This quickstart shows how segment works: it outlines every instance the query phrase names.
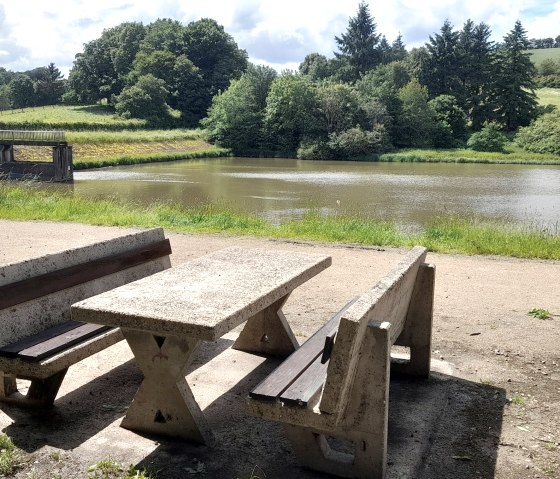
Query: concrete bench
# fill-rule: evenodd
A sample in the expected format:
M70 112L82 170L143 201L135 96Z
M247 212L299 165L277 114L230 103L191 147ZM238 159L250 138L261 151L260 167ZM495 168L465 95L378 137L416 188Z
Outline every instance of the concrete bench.
M369 291L350 302L252 391L249 396L248 411L255 416L283 423L296 453L304 465L313 469L345 477L368 478L384 478L387 456L389 386L392 344L408 346L410 350L410 361L394 364L394 368L414 376L428 377L430 369L431 332L435 267L424 263L427 250L416 246L395 268ZM345 446L337 449L328 438L339 439Z
M163 229L151 229L60 252L0 266L0 401L29 407L47 407L52 405L69 366L122 340L123 336L119 329L110 327L71 321L71 304L163 270L170 267L170 243L164 236ZM17 387L16 378L31 380L27 395L19 394Z

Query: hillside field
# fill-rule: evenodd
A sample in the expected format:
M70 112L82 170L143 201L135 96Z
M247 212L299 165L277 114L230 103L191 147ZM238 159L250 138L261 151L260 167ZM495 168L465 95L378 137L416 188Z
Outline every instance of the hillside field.
M543 60L548 59L552 59L556 61L560 61L560 48L549 48L545 49L540 49L528 50L527 52L531 55L531 59L537 68Z

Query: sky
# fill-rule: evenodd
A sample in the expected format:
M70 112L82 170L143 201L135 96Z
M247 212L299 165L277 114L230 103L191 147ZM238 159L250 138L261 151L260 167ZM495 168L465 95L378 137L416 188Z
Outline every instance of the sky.
M346 31L349 18L356 15L359 0L56 0L0 0L0 66L13 71L24 71L54 63L67 76L77 53L82 52L84 44L99 37L103 30L127 21L137 21L148 24L159 18L172 18L185 24L204 18L214 18L233 37L239 46L247 51L251 62L275 67L278 71L297 68L307 54L317 52L330 58L337 49L334 37ZM459 30L467 19L488 24L493 32L493 40L498 41L513 28L517 19L521 21L530 39L560 36L560 0L368 0L369 9L377 26L377 32L384 35L391 43L400 32L407 49L423 45L431 34L438 32L447 18Z

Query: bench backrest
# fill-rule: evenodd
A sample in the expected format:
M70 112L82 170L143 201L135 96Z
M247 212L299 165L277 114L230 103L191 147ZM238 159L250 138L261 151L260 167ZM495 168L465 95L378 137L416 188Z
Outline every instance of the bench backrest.
M169 256L171 249L162 229L158 228L130 234L80 247L0 266L0 346L8 344L56 325L70 320L70 307L73 303L100 293L163 270L171 266Z
M368 325L373 323L377 326L387 329L392 344L402 331L406 318L420 265L424 262L427 252L425 248L415 247L393 270L347 309L341 318L327 371L327 376L319 408L321 411L331 414L342 415L350 400L362 345Z

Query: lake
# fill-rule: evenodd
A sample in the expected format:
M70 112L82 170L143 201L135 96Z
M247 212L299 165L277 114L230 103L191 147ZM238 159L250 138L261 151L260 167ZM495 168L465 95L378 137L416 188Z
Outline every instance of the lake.
M391 220L402 225L420 228L436 215L472 215L492 219L504 219L558 231L560 218L560 166L500 165L440 163L401 163L322 161L307 161L288 159L217 158L108 168L75 172L74 190L89 197L111 197L139 203L161 202L187 205L222 203L240 211L260 215L275 223L303 215L312 208L324 214L361 214L371 217Z

